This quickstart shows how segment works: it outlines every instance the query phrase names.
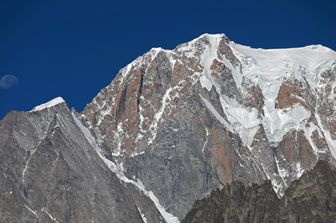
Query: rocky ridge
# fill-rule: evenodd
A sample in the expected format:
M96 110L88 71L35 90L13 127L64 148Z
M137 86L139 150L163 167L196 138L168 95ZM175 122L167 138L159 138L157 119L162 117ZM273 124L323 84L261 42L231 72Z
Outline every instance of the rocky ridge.
M333 222L336 216L336 171L335 167L331 167L329 163L325 161L319 161L314 169L303 174L299 180L293 182L286 191L281 199L278 199L269 181L259 185L255 184L247 187L238 182L226 186L220 190L213 191L210 196L202 200L196 202L192 209L182 222L187 223L207 222L212 223L222 222L239 223L265 222L284 223L299 223L303 222L320 223L328 223Z

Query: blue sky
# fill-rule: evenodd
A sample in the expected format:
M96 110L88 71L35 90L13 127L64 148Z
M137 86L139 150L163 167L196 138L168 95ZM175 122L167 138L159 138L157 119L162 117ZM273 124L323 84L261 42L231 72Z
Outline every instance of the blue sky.
M233 41L254 47L273 48L295 47L313 44L321 44L336 50L336 31L335 27L336 15L334 11L336 4L331 1L300 1L296 0L270 1L155 1L120 1L117 5L116 1L33 1L0 0L0 78L6 75L15 75L19 81L12 88L0 88L0 118L12 110L24 111L58 96L63 97L69 105L79 111L105 86L112 80L121 68L153 47L172 49L177 45L195 38L204 33L224 33Z

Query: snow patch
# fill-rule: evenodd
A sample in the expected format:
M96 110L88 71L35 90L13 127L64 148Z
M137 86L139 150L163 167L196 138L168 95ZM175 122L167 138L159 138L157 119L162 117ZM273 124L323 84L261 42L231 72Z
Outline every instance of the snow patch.
M286 186L287 186L285 182L285 180L288 176L289 178L289 172L286 168L282 168L280 167L280 163L276 157L274 157L278 171L279 174L282 180Z
M202 75L199 80L202 87L202 88L206 88L209 92L210 91L213 85L212 84L209 80L205 75Z
M137 208L141 216L144 223L147 223L147 220L145 216L137 206Z
M297 104L292 107L286 110L276 109L272 109L270 112L267 107L264 107L265 114L264 121L264 126L267 137L270 143L275 145L281 141L284 135L292 129L305 129L304 125L307 119L311 116L311 112L305 109L303 106Z
M319 129L314 123L310 122L309 125L309 127L305 127L304 130L304 134L306 138L309 142L309 143L313 150L314 154L318 157L319 153L324 152L326 151L320 150L319 150L313 141L312 136L313 138L313 132L316 131L319 133L320 133L320 131Z
M204 103L206 107L213 115L219 122L231 131L233 131L233 130L230 124L225 118L223 118L221 114L219 114L215 107L205 98L201 95L199 95Z
M115 132L114 137L115 140L117 144L117 148L113 150L112 154L113 156L117 156L121 155L121 147L122 141L124 137L123 123L121 122L119 122L117 126L117 132Z
M239 135L245 145L248 146L252 143L255 135L258 130L260 122L258 118L258 113L257 109L253 108L249 108L239 104L236 100L230 99L222 95L220 98L221 105L223 110L232 126Z
M206 133L204 143L202 149L203 154L205 151L206 146L208 142L209 132L208 128L203 124L204 128Z
M27 160L24 168L22 174L22 183L25 187L26 186L25 177L27 171L29 166L30 161L35 153L38 149L40 146L40 145L44 139L46 135L44 133L44 135L40 140L36 146L32 151L30 154L29 158Z
M65 103L64 99L62 97L58 97L54 99L52 99L52 100L48 102L37 106L33 108L30 112L34 112L44 110L44 109L52 107L57 105L61 103Z
M295 165L296 175L296 179L299 179L303 174L305 170L303 166L302 168L301 162L299 160L298 163L297 161Z
M44 208L42 208L42 211L47 214L49 218L53 221L57 223L59 223L59 221L54 217Z
M145 130L143 129L143 125L145 121L145 118L143 114L144 112L144 110L141 105L141 101L144 101L144 98L141 94L140 98L139 111L138 116L139 114L139 131L136 138L135 142L138 144L138 143L143 137L145 133Z
M158 123L160 120L164 112L167 105L170 101L171 100L170 95L170 93L172 90L171 86L169 89L168 88L162 98L161 105L161 106L158 112L154 114L154 119L150 127L150 129L152 132L152 136L149 140L149 144L153 144L152 143L155 138L157 133L157 129Z
M28 209L26 210L28 210L34 215L37 217L38 217L36 211L35 211L30 208L25 204L24 206Z

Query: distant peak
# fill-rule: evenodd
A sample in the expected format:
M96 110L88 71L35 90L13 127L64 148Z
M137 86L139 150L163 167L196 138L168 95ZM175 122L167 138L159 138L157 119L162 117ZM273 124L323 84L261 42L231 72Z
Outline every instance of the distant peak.
M37 106L32 109L31 112L41 111L41 110L55 106L62 103L65 103L65 100L61 97L57 97L49 101L48 102Z
M155 48L151 48L150 52L151 51L155 53L162 52L169 52L167 53L171 52L171 50L160 48L162 47L153 47Z
M203 34L199 37L198 38L206 37L215 38L220 38L227 37L224 33L214 34L205 33Z
M192 42L196 42L201 39L205 39L204 38L209 40L209 41L218 39L222 39L224 38L228 39L226 35L224 34L213 34L205 33L196 38L191 41Z

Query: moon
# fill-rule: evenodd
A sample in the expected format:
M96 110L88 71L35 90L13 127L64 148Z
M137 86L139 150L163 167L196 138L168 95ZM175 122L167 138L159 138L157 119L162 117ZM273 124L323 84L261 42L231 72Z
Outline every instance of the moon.
M7 75L3 76L0 80L0 88L3 89L9 89L15 86L18 82L18 78L16 76L12 75Z

